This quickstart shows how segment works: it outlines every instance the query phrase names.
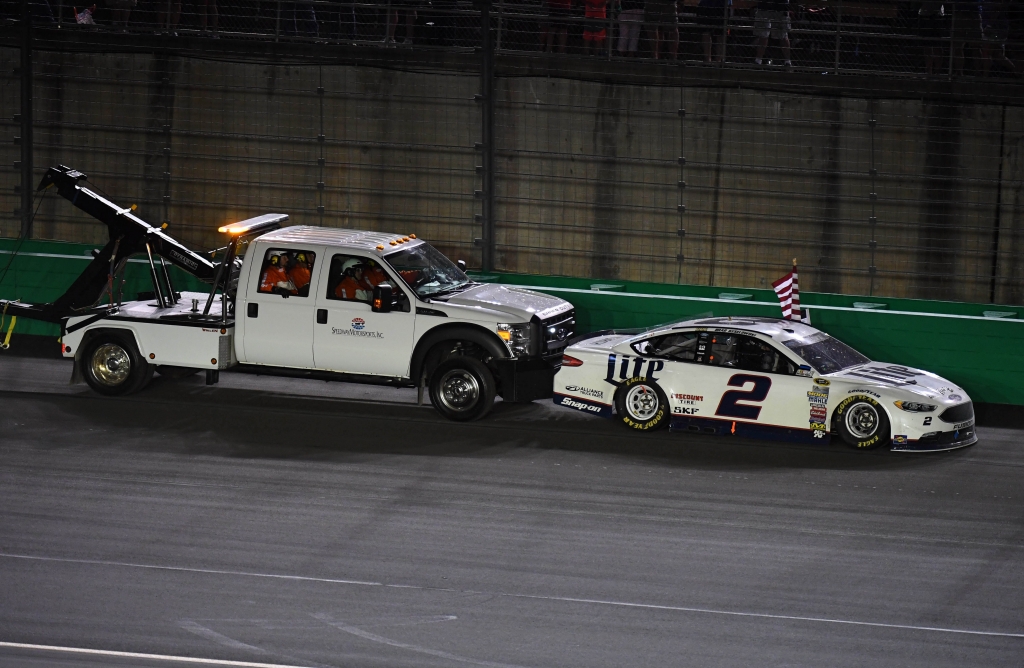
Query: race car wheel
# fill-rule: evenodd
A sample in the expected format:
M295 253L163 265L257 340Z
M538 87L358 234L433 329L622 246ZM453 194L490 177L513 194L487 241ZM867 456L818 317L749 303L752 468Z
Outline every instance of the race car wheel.
M429 388L431 403L440 414L449 419L456 421L472 421L484 417L493 406L496 390L493 376L484 363L474 358L461 356L450 358L436 367L430 377Z
M884 410L878 402L870 397L862 396L855 396L844 399L835 410L835 422L839 435L845 443L854 448L867 450L876 448L888 443L890 439L890 426L888 418Z
M626 426L638 430L652 430L660 428L668 424L669 414L667 397L661 388L653 381L640 377L635 377L624 381L618 390L615 397L615 403L617 414Z
M82 371L87 384L96 392L110 396L119 396L134 392L142 388L152 377L152 369L139 353L134 343L129 337L116 334L101 334L90 340L86 345L81 358Z

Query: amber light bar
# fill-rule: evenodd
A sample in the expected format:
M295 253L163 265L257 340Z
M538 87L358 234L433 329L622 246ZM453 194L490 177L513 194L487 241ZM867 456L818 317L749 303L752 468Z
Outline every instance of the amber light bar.
M282 223L288 220L289 216L285 214L270 213L223 226L218 228L218 232L228 234L232 236L239 236L251 234L277 228Z

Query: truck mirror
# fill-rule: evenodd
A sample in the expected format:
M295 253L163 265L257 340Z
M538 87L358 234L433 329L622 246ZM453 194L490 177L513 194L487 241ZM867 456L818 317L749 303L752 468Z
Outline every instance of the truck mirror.
M464 272L467 270L467 266L465 261L463 260L458 260L456 263L460 270Z
M387 313L391 311L393 302L393 287L388 283L380 283L374 287L372 301L372 312L377 313Z

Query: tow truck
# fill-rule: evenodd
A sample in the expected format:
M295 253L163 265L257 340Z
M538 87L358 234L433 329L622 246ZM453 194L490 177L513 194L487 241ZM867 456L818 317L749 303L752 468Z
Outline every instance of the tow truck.
M60 324L62 356L75 359L72 382L85 382L99 394L118 396L141 391L156 372L171 379L205 371L207 385L217 383L221 371L229 369L260 374L415 387L420 404L426 389L437 412L459 422L478 419L490 412L496 395L509 402L526 402L553 397L553 377L576 327L572 304L558 298L528 290L473 281L465 274L465 262L454 263L417 236L325 227L285 226L287 214L269 213L218 228L228 239L224 247L208 253L196 252L136 215L133 207L121 207L81 184L88 176L64 165L48 169L37 190L55 187L61 196L106 225L110 239L62 296L46 305L0 300L7 314ZM123 299L124 265L133 255L142 255L148 264L153 289L128 302ZM168 263L210 285L209 292L176 291Z

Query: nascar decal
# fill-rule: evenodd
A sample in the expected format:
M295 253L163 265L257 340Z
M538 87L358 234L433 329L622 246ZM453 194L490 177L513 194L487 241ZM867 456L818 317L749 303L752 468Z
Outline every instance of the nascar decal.
M569 396L556 393L551 401L557 405L574 409L591 414L609 418L612 417L612 408L611 406L576 397Z
M651 382L658 379L654 374L664 369L664 361L647 359L628 355L613 354L608 355L607 372L605 380L615 386L620 386L626 379L637 377L644 377Z

